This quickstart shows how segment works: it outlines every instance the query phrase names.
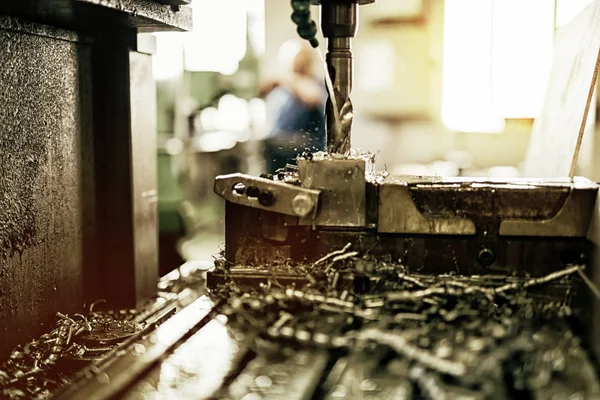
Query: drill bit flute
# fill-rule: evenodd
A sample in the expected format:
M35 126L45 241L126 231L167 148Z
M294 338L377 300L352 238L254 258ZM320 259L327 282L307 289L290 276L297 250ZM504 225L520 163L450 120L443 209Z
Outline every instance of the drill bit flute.
M345 154L350 151L351 141L351 127L353 119L353 109L350 97L353 81L353 59L351 50L352 40L358 30L358 5L353 2L337 2L329 1L322 4L321 19L321 24L324 36L328 39L328 51L326 57L328 72L332 80L333 88L333 93L330 93L330 97L335 96L335 106L331 99L327 102L326 111L327 133L327 152ZM336 121L335 111L339 116L339 125ZM337 106L337 110L332 109Z
M353 107L350 98L353 81L353 73L352 40L357 33L358 25L358 5L375 2L373 0L312 0L312 4L321 5L321 26L324 37L328 39L327 44L328 51L326 57L327 70L332 82L332 86L329 90L329 100L326 107L327 139L327 153L347 154L350 150L351 136L351 127L353 119ZM292 19L298 26L299 35L310 42L313 47L317 48L318 42L315 37L316 33L316 24L310 20L309 5L309 0L293 0L292 5L294 12Z

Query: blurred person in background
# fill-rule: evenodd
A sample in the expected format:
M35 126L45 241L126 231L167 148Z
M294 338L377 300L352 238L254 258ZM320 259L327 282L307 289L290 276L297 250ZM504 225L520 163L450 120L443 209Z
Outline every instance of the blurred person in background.
M265 156L268 173L275 173L277 169L282 168L288 163L293 162L298 154L307 149L312 152L325 150L326 141L324 112L327 94L323 79L316 74L317 58L314 50L309 45L297 40L289 40L280 48L278 57L280 76L264 83L261 88L261 96L266 98L266 102L269 134L265 142Z

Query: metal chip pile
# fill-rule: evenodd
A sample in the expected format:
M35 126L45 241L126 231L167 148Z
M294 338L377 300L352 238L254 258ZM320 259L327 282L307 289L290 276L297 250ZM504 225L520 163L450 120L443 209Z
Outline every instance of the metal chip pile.
M58 312L54 329L27 344L15 348L8 359L0 365L0 397L15 399L39 399L48 397L53 390L68 383L68 377L84 365L102 356L112 349L114 345L139 331L142 326L135 321L137 310L124 310L117 312L94 312L91 306L88 317L81 314L67 315Z
M508 399L512 398L575 399L600 398L600 388L592 365L579 339L569 328L572 280L584 267L572 266L543 277L527 278L488 276L423 276L407 274L401 265L360 257L347 246L309 265L268 267L272 277L258 288L245 287L238 281L232 280L216 288L215 295L227 301L222 311L232 323L258 330L262 338L295 344L300 348L310 347L325 348L347 363L343 372L321 388L323 398L363 398L369 393L376 398L383 398L384 385L397 387L402 381L412 396L402 398L453 399ZM301 289L282 285L277 280L278 271L288 272L293 269L305 276L309 283ZM356 281L367 280L366 291L356 291ZM222 262L218 268L230 269ZM389 376L394 376L393 384L389 384Z
M49 332L24 345L17 346L6 361L0 360L0 398L21 399L40 399L47 398L57 389L68 385L77 372L108 355L117 346L144 329L156 317L161 315L161 310L166 311L174 307L173 301L184 305L192 301L204 292L203 269L193 263L189 263L163 277L158 284L158 296L138 309L95 311L96 306L105 300L100 300L91 305L86 315L80 314L67 315L57 312L55 324ZM185 295L186 300L180 299L181 295Z

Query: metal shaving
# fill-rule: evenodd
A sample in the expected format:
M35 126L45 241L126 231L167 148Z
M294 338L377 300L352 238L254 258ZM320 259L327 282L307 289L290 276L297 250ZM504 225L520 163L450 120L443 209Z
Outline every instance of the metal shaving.
M334 251L324 256L313 263L315 266L329 259L329 258L344 254L350 247L352 243L348 243L340 250Z
M184 306L205 291L203 278L204 270L194 263L187 263L161 279L158 285L159 296L138 309L131 309L98 311L99 306L106 302L103 298L91 304L86 314L67 314L58 312L49 332L23 345L17 346L6 360L0 360L0 398L19 399L44 399L49 397L56 389L68 385L75 374L85 367L111 353L115 347L141 331L153 316L165 307L172 308L175 302Z
M571 266L541 277L525 278L494 276L460 276L456 275L426 276L407 274L402 265L359 256L347 245L307 266L293 264L288 267L312 276L302 288L267 284L260 287L247 287L234 279L216 288L213 294L227 301L223 311L233 323L250 325L261 332L261 337L276 341L292 341L304 346L325 347L351 353L371 344L395 353L393 360L403 360L409 364L400 378L409 380L425 399L474 398L472 399L538 397L536 393L565 394L585 393L589 397L600 396L599 386L587 355L565 319L571 314L570 299L572 275L581 273L583 266ZM540 296L527 291L533 287L544 285L553 290L554 296ZM356 280L369 281L367 291L357 291ZM549 364L549 353L559 361ZM393 361L386 357L382 368Z
M128 336L140 330L140 325L133 321L136 314L135 310L123 310L119 312L93 312L95 304L90 307L91 313L87 316L80 314L66 315L57 311L55 326L50 332L43 335L22 346L15 348L7 360L0 364L0 397L15 399L39 399L48 397L53 390L65 384L71 371L79 366L76 361L85 361L99 357L113 348L105 343Z

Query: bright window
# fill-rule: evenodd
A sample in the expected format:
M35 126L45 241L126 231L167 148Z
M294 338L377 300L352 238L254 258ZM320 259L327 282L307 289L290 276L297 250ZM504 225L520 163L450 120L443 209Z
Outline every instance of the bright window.
M560 27L564 25L570 21L588 5L594 0L556 0L556 28Z
M160 33L155 33L156 39L156 52L153 56L153 72L155 80L168 80L176 78L182 74L184 69L183 47L182 34L169 32L164 32Z
M503 132L505 118L534 118L539 114L551 65L554 24L554 1L544 0L446 0L445 4L442 121L449 129L470 132Z
M257 57L263 56L265 52L266 31L265 20L265 0L247 0L248 28L249 39Z
M240 61L246 53L247 35L247 13L246 0L203 0L192 2L194 28L190 34L186 34L185 47L185 69L189 71L212 71L230 75L236 72Z
M238 69L239 63L247 53L247 45L249 41L257 57L263 56L265 49L265 0L197 0L192 2L193 16L193 31L188 33L157 33L157 52L154 58L155 79L170 79L181 74L184 68L188 71L204 71L217 72L228 75L235 73Z

